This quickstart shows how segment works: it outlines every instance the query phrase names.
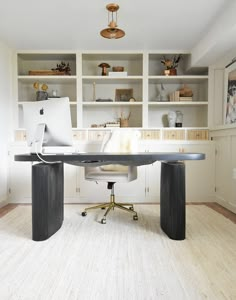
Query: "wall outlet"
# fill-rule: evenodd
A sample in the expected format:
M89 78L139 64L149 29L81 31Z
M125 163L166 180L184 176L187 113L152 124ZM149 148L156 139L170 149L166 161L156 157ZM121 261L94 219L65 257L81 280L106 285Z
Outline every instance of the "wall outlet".
M236 180L236 168L233 168L233 173L232 171L233 175L232 173L232 178Z

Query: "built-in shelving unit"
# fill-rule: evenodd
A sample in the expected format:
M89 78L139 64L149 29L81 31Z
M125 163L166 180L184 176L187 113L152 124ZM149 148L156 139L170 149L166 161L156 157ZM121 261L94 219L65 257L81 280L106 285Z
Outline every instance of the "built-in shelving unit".
M67 96L70 98L72 124L74 128L89 128L109 122L114 122L121 117L129 117L129 127L155 129L168 127L167 115L170 110L181 110L184 116L183 127L188 128L208 128L208 77L207 68L197 69L189 68L190 54L183 54L178 67L176 76L163 76L164 67L161 63L161 59L165 56L171 59L176 53L144 52L112 52L96 52L92 51L80 52L74 52L66 51L60 52L44 51L40 52L18 51L16 55L17 74L16 79L16 94L18 121L16 128L23 128L22 103L26 101L36 101L35 91L33 87L34 82L45 83L49 86L48 93L50 97L55 89L60 97ZM160 101L159 95L162 88L168 97L173 92L182 88L185 85L193 91L192 101ZM29 75L29 70L50 70L63 61L70 64L71 75L39 75ZM116 101L116 90L129 90L133 92L132 101ZM111 66L107 70L107 76L101 76L102 70L99 66L103 61ZM126 73L109 74L114 66L123 66Z

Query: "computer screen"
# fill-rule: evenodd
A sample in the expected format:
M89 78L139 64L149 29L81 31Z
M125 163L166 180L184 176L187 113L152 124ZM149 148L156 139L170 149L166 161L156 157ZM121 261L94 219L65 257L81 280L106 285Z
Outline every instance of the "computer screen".
M42 152L42 147L53 146L73 146L72 128L70 110L69 100L68 96L63 98L58 98L41 101L27 102L23 103L23 110L24 126L26 130L27 143L31 148L31 152Z

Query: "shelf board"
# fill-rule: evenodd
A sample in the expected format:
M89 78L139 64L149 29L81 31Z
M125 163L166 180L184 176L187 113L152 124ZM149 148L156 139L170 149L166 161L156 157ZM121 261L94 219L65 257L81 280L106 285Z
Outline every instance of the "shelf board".
M208 104L208 102L206 101L173 101L159 102L155 101L157 102L152 101L154 102L149 102L148 105L151 106L200 106L204 105L202 106L207 106Z
M114 102L101 102L89 101L85 102L84 100L83 105L84 106L141 106L142 104L142 102L140 101L133 102L129 102L127 101L128 102L123 101L125 102L120 101Z
M19 100L18 102L18 106L20 106L26 103L33 102L39 102L35 100L23 101ZM75 105L76 107L77 103L76 101L70 101L69 104L71 105ZM50 101L50 99L47 100ZM59 99L61 98L56 98Z
M83 83L94 83L92 82L99 83L103 83L110 84L131 83L140 82L143 78L143 76L126 76L122 77L116 76L118 77L110 76L82 76Z
M34 82L38 80L47 81L47 82L64 81L71 81L75 82L77 78L77 76L66 76L68 75L54 76L55 75L47 76L27 75L20 75L19 77L18 75L18 80L22 82Z
M157 83L157 82L165 84L181 83L185 84L190 83L200 83L204 81L208 80L208 75L186 75L168 76L161 75L159 76L148 76L149 82L150 83Z

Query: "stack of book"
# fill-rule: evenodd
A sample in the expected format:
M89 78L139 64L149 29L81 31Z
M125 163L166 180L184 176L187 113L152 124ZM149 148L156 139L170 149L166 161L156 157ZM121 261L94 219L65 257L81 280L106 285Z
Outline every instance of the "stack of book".
M125 71L121 72L109 72L109 76L112 77L123 77L127 76L127 72Z
M179 101L192 101L192 97L179 97Z
M175 92L169 94L169 100L172 101L180 101L180 98L179 91L175 91Z
M105 125L105 127L120 127L120 122L107 122Z
M173 102L174 101L192 101L192 96L180 96L180 91L176 91L174 92L169 94L169 100Z

